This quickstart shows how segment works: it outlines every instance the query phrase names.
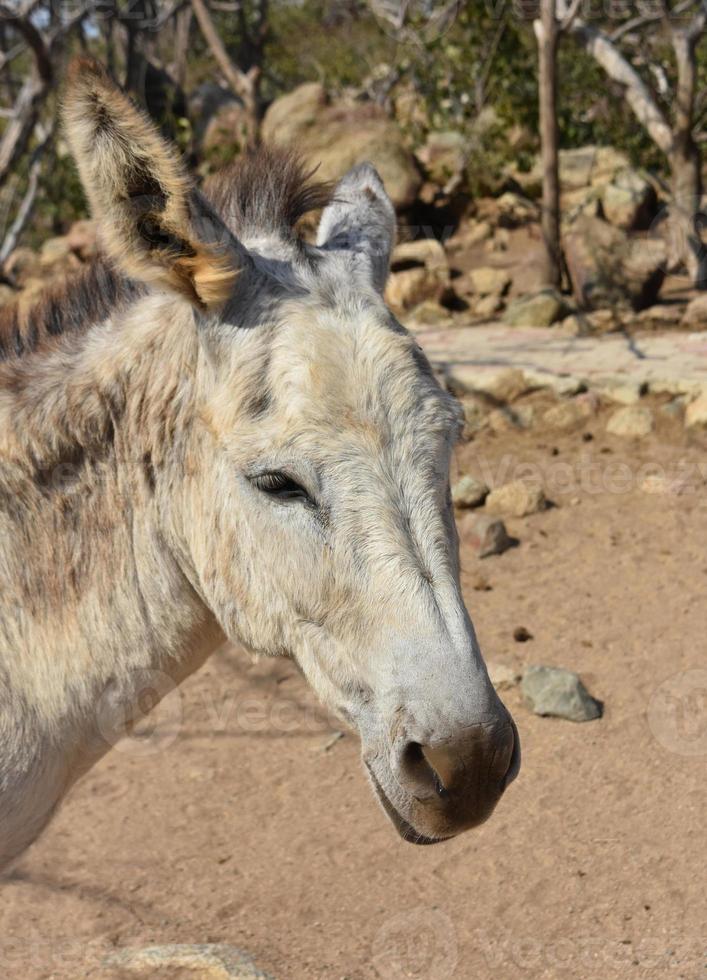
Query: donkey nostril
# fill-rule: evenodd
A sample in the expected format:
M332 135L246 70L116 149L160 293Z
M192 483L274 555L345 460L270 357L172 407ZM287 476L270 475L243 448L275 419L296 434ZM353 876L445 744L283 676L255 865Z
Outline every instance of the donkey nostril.
M434 791L439 797L446 797L448 794L444 784L444 773L438 771L431 757L431 749L416 742L409 742L404 746L400 759L400 768L406 779L420 794L429 795L430 791Z

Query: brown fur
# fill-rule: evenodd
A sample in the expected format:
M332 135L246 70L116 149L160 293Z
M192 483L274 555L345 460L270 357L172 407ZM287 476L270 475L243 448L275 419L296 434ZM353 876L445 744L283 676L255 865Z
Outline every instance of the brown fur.
M295 226L306 214L323 209L332 200L333 188L330 183L312 181L313 172L306 169L297 153L290 149L262 145L244 153L231 164L207 180L204 187L205 195L235 235L243 237L256 230L275 234L287 239L293 239Z
M14 358L48 349L59 335L80 333L101 322L131 302L144 292L144 287L120 275L105 259L96 259L64 281L48 287L32 305L23 305L17 300L0 309L0 359Z

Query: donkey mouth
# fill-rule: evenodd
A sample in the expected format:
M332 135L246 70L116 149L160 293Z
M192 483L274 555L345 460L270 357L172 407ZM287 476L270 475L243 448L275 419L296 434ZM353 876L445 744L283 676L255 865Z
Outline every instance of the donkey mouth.
M419 832L406 820L402 816L390 801L370 765L366 762L365 764L379 801L386 814L403 840L410 843L423 846L436 844L453 838L451 837L429 837Z

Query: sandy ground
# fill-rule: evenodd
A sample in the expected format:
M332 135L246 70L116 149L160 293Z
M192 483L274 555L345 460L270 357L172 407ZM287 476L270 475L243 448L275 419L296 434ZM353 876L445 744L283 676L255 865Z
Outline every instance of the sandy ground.
M556 508L507 524L521 544L511 552L479 562L463 551L465 594L487 659L513 664L545 663L575 669L606 707L603 719L585 724L535 717L522 704L518 688L503 694L517 721L523 744L523 770L488 824L445 845L419 849L398 840L365 783L355 737L332 738L338 727L317 706L289 661L252 662L240 652L224 649L183 686L175 707L157 717L153 736L130 740L103 760L75 789L51 826L0 889L0 975L7 980L102 978L101 958L113 948L167 942L228 942L246 950L278 980L403 980L485 980L489 978L696 978L704 967L707 698L705 595L707 584L707 467L706 445L667 419L640 447L606 436L604 415L569 436L538 432L487 434L458 450L457 466L503 483L527 463L541 473ZM518 645L511 634L518 624L527 627L534 639ZM644 487L648 464L659 467L659 479ZM472 587L480 571L489 580L489 592Z

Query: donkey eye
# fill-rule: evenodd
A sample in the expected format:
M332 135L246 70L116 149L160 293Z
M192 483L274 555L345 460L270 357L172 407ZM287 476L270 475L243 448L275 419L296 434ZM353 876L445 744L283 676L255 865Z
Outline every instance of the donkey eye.
M299 500L313 505L314 502L307 490L294 480L289 474L279 471L271 471L252 476L251 481L258 489L272 497L282 500Z

